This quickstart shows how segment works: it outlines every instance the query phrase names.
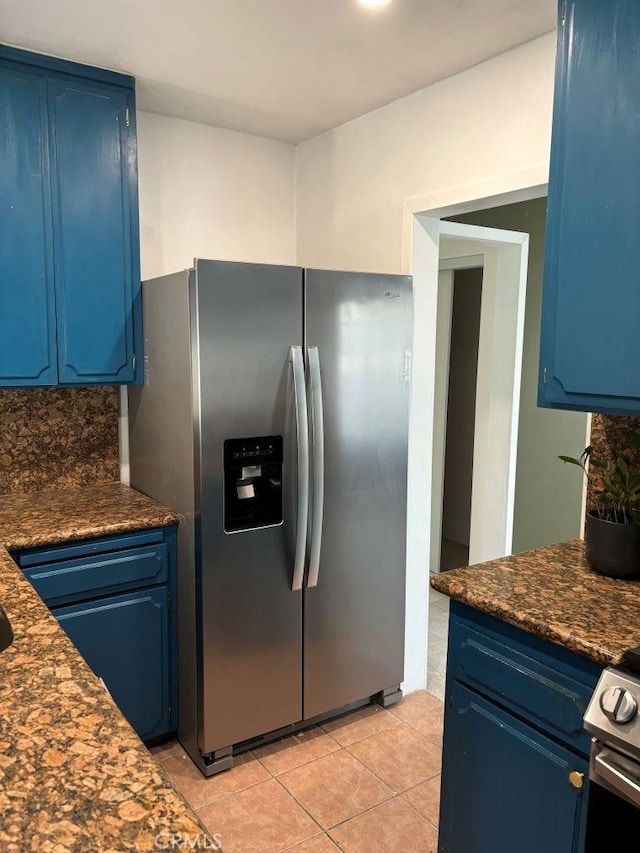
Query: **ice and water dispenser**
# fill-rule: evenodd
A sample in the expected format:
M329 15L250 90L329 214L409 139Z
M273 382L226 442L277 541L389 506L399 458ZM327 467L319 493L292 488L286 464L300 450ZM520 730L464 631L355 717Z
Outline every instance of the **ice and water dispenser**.
M229 533L250 530L280 524L283 518L282 482L283 444L282 436L267 436L263 437L229 439L224 442L224 530Z

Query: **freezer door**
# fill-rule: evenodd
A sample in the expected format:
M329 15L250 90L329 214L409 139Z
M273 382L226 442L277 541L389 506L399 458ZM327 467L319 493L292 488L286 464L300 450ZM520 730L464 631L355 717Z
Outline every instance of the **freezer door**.
M353 702L400 683L403 678L404 638L407 441L412 308L411 278L405 277L309 270L305 271L306 346L318 348L323 398L324 444L324 514L317 586L305 589L304 616L304 715L306 719Z
M295 498L297 493L295 405L290 347L302 345L302 271L298 268L197 260L192 296L194 335L194 388L199 389L194 412L199 458L196 497L199 508L199 618L201 622L199 748L207 754L297 721L301 718L302 665L302 591L292 591L296 538ZM243 445L230 440L255 438L256 442L247 442L247 454L258 445L279 453L279 436L283 441L283 519L280 523L277 510L266 512L264 525L255 529L237 530L245 524L241 502L258 500L260 459L249 456L234 470ZM230 484L239 503L225 533L224 462L238 482ZM276 454L262 473L274 481L263 485L277 489Z

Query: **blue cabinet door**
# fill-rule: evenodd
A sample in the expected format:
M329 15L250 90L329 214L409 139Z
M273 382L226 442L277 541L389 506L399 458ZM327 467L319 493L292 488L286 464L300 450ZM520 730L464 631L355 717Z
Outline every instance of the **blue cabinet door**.
M171 730L170 644L168 630L168 593L166 585L150 589L97 599L93 601L52 609L53 613L73 643L95 673L102 678L117 705L141 738L145 739L166 733Z
M55 308L48 140L47 135L47 102L45 80L20 67L0 62L0 383L5 386L44 385L57 383Z
M58 342L58 370L60 383L123 383L135 379L135 342L139 338L138 323L139 276L134 256L138 247L133 235L137 233L137 207L131 203L135 197L135 148L132 124L134 113L132 92L93 82L50 78L47 83L51 134L54 231L56 248L55 265Z
M569 0L561 2L546 235L539 396L541 406L591 411L634 413L640 412L640 349L637 344L640 321L640 287L638 283L638 223L640 219L640 171L637 166L640 143L640 4L634 0Z
M447 684L440 822L439 850L443 853L581 853L585 842L588 762L454 681ZM584 774L584 787L576 788L570 783L569 774L573 771Z

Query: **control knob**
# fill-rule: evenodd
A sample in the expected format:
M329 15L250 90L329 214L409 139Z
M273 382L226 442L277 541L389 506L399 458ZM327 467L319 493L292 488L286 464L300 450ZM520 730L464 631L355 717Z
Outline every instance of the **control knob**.
M620 686L613 686L606 689L601 695L599 700L600 706L604 714L613 722L619 724L627 723L634 719L638 710L638 705L636 700L630 691Z

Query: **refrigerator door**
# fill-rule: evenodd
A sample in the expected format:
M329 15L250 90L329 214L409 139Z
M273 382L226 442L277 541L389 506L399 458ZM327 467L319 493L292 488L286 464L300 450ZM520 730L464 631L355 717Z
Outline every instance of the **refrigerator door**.
M201 641L199 674L201 703L198 739L201 752L210 753L301 719L302 665L302 590L292 591L296 548L297 443L293 370L290 347L302 345L302 270L298 268L197 260L192 296L194 336L194 388L199 389L194 412L199 479L196 489L199 519L199 612ZM283 522L271 513L263 526L244 531L241 513L227 525L229 494L240 503L257 499L261 461L250 457L238 463L238 478L224 496L225 463L229 477L229 458L244 446L229 440L263 438L279 448L279 436L283 441ZM277 478L270 468L268 488L278 488ZM246 442L249 454L259 442Z
M412 306L411 278L407 277L309 270L305 271L306 347L318 347L323 401L324 443L324 514L317 585L305 589L303 709L305 720L400 684L403 678L404 642L407 443Z

